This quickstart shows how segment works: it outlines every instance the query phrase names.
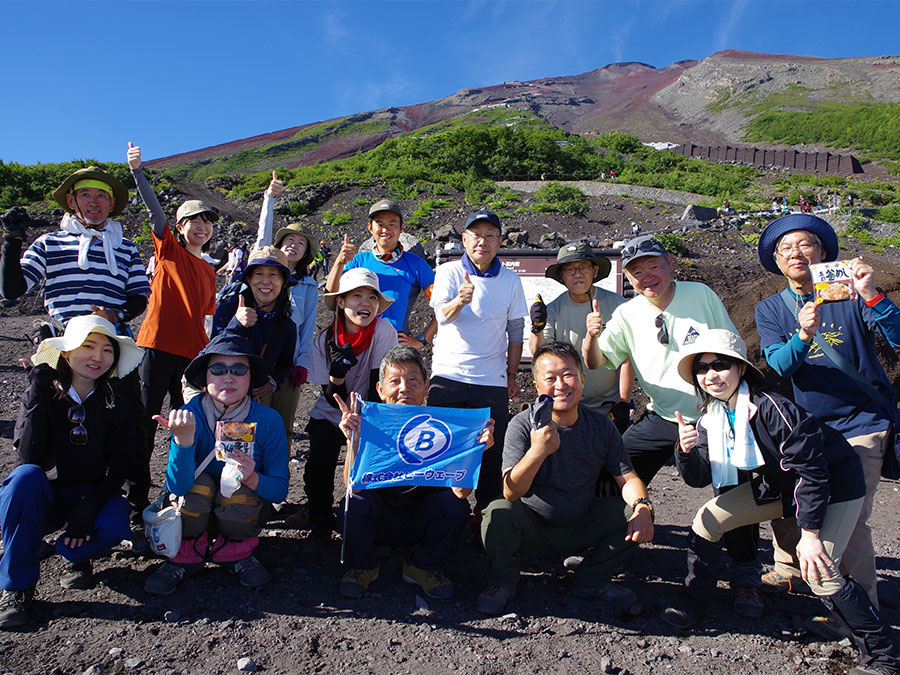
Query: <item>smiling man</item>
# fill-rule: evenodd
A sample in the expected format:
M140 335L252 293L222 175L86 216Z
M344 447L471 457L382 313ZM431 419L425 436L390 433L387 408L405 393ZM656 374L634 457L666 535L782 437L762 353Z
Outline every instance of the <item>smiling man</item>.
M479 210L468 216L462 237L465 253L460 260L443 264L438 268L431 303L440 328L435 343L432 362L432 379L429 398L432 405L460 408L490 407L495 424L495 446L484 454L476 495L476 514L500 493L500 460L508 419L509 400L517 395L516 375L523 347L524 317L527 313L523 289L518 276L500 263L497 255L502 243L502 231L499 217L491 211Z
M534 410L541 401L515 416L509 426L502 462L503 498L492 501L484 513L481 536L488 556L489 586L477 597L476 610L489 615L499 614L515 593L520 573L514 557L520 552L568 555L592 548L573 576L573 595L602 601L624 610L636 609L637 597L633 591L610 583L610 577L637 544L653 540L653 509L642 481L633 471L619 436L609 418L581 405L585 376L580 356L573 346L564 342L551 342L538 349L534 356L534 386L539 394L552 398L551 422L541 425ZM610 472L621 491L621 497L596 498L595 485L603 468Z
M900 348L900 309L875 285L873 268L858 258L849 261L857 299L816 304L809 264L836 260L839 252L837 236L828 222L810 214L790 214L774 220L764 229L757 246L760 262L767 271L787 277L787 289L760 302L756 308L756 323L767 362L779 375L791 378L795 402L843 435L861 458L866 481L866 496L860 516L841 561L841 570L865 588L874 606L878 607L876 567L870 529L866 522L871 514L885 452L894 452L892 431L897 405L896 393L877 357L874 335L879 332L895 350ZM793 551L799 534L795 518L773 522L776 568L764 577L764 589L774 591L789 590L792 577L800 577ZM821 636L838 637L833 631L817 631Z
M326 280L326 292L336 292L341 276L345 270L361 267L371 270L378 276L381 292L394 301L382 316L398 330L398 341L402 344L421 349L433 339L437 329L437 322L433 319L423 331L414 337L410 335L409 318L411 310L421 291L430 299L435 277L434 272L425 260L414 254L405 252L400 242L400 236L404 229L403 215L399 202L385 199L377 202L369 208L367 228L373 239L373 250L357 252L357 248L347 235Z

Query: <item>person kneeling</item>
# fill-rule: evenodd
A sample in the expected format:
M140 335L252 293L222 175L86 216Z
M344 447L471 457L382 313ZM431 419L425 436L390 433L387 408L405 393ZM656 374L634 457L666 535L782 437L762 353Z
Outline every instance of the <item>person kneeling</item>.
M162 565L145 583L145 591L159 595L170 595L184 577L199 571L208 559L237 574L241 584L247 587L260 586L269 580L269 574L252 554L259 542L258 536L271 504L283 501L287 494L289 473L287 443L281 418L275 411L252 400L248 393L268 380L270 366L267 361L254 355L249 343L243 338L224 332L212 339L207 346L185 369L187 383L203 391L182 409L170 411L168 420L158 415L155 419L172 433L166 477L166 490L185 499L182 511L182 541L177 555ZM234 451L234 465L226 471L226 463L215 457L216 427L218 422L256 422L252 454ZM240 484L232 494L229 486L236 473Z
M608 418L581 405L585 377L581 357L571 344L551 341L538 349L533 358L534 385L541 396L529 409L516 415L510 423L503 454L503 499L493 500L483 514L482 539L488 556L490 585L477 597L476 610L487 615L499 614L514 595L520 573L514 557L517 551L568 555L593 547L575 574L572 595L606 601L617 608L640 613L635 592L610 583L611 574L623 563L637 544L653 540L653 511L644 485L630 466L620 435ZM599 498L595 496L596 481L602 469L607 468L621 490L621 497Z
M346 512L345 562L348 568L339 585L340 594L349 598L361 598L379 574L376 545L405 546L415 547L410 557L403 565L403 580L420 587L431 598L445 599L453 596L453 585L438 567L452 540L464 525L469 513L467 497L473 490L456 487L397 486L351 492ZM424 406L428 383L424 359L414 347L398 345L389 350L381 362L376 391L385 404ZM356 393L351 395L351 409L347 407L339 396L334 395L343 415L339 427L348 440L348 450L343 477L347 484L356 453L361 419L359 414L351 412ZM489 448L493 443L493 423L491 419L477 441Z

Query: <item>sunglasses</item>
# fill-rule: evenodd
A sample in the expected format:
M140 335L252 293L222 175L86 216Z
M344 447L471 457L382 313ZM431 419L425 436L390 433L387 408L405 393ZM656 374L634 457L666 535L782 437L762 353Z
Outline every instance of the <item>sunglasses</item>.
M219 377L223 376L229 372L233 375L240 377L246 375L249 371L249 366L244 364L234 364L228 365L219 363L208 365L208 372L213 375Z
M669 342L669 336L665 321L663 314L659 314L655 320L655 327L658 329L657 340L660 344L667 345Z
M622 249L622 258L629 258L640 252L657 252L663 254L665 253L665 249L656 241L651 239L643 241L636 245L631 245Z
M695 362L693 369L694 375L699 375L707 373L711 369L718 372L722 372L730 370L734 365L735 361L724 357L720 357L715 360L710 362Z
M76 404L68 409L67 414L69 422L78 425L70 431L70 442L74 445L82 446L86 445L88 438L88 433L86 429L83 425L86 418L86 412L82 404Z

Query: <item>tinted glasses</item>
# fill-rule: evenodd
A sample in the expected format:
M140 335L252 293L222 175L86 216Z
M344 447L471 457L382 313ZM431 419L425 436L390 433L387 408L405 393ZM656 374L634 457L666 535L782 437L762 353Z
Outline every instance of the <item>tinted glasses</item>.
M637 252L657 252L661 254L665 254L665 250L657 240L653 239L647 239L635 245L631 245L627 246L622 249L622 258L625 259L633 257Z
M238 377L246 375L249 371L249 366L244 364L238 363L228 365L220 363L216 363L208 366L208 372L213 375L219 377L223 376L229 372Z
M722 372L730 370L736 362L728 357L720 356L716 360L709 362L695 361L693 368L693 374L698 375L705 374L711 369L718 372Z
M655 326L658 330L657 339L660 344L667 345L669 341L669 336L664 316L663 314L659 314L655 320Z
M81 446L86 445L88 438L88 433L84 425L86 414L84 407L80 404L76 404L68 409L67 413L68 421L77 425L70 431L70 441L73 445L77 445Z

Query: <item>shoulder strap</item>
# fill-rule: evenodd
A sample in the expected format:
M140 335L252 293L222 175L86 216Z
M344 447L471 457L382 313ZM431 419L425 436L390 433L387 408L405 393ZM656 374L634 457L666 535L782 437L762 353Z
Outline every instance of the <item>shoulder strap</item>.
M873 386L863 378L859 371L850 364L848 360L824 339L818 339L814 335L812 344L817 346L833 363L856 383L870 397L888 410L892 409L890 402ZM780 294L783 300L788 307L795 319L797 318L796 303L788 288L785 288Z
M194 480L196 480L209 464L215 456L215 446L208 454L197 468L194 473Z

